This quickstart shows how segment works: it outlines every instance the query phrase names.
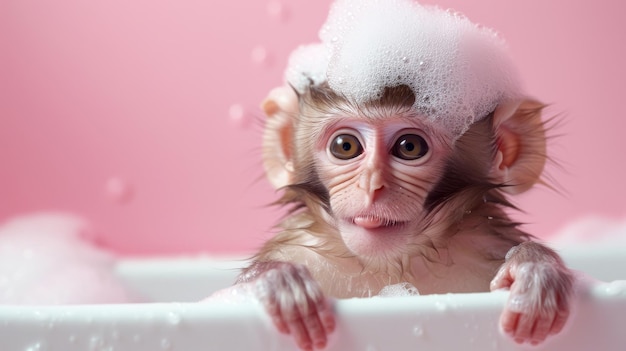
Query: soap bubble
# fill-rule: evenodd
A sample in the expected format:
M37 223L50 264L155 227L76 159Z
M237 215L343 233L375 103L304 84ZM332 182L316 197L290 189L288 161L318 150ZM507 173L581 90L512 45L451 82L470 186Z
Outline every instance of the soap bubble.
M411 284L407 282L397 284L389 285L382 288L378 295L382 297L396 297L411 296L415 296L419 295L419 290Z
M320 31L321 44L306 45L306 52L300 47L292 53L285 75L286 81L303 94L309 85L318 85L325 82L336 92L359 104L371 101L379 97L386 87L407 85L416 93L429 99L416 99L414 110L458 135L468 129L467 121L479 120L492 112L496 105L504 100L519 98L522 94L513 63L507 51L505 42L497 36L493 30L476 25L468 20L464 15L430 6L423 6L411 0L378 1L374 0L338 0L332 6L327 20ZM471 118L454 113L459 107L470 113Z

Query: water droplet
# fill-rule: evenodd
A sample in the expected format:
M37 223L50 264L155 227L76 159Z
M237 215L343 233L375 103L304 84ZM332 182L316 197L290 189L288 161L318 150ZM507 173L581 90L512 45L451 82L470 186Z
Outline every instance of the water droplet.
M165 350L170 350L172 345L170 341L167 339L162 339L161 342L161 348Z
M134 192L132 185L127 181L119 177L110 177L106 183L105 188L106 193L109 198L115 202L119 204L124 204L128 203L132 200Z
M182 320L181 316L174 312L169 312L167 318L168 322L172 325L176 326L180 324Z
M413 332L412 330L413 335L419 338L423 337L424 335L424 329L420 325L416 325L415 327L414 325Z
M436 300L435 305L437 309L437 310L442 311L446 311L448 307L447 307L446 303L445 303L441 301L437 301Z
M77 339L78 338L74 335L70 335L68 338L68 342L71 344L75 343Z
M289 12L287 8L279 1L274 0L269 2L268 2L266 7L267 13L269 17L278 20L283 21L287 20L289 16Z
M405 56L401 58L402 62L407 63L409 61L407 57Z
M231 121L231 122L238 127L243 128L247 127L249 123L248 119L247 114L243 106L239 104L234 104L230 106L228 113Z
M90 338L89 345L90 350L101 350L104 345L104 341L101 337L97 336L93 336Z
M40 342L36 342L26 348L25 351L44 351L45 349L44 345Z

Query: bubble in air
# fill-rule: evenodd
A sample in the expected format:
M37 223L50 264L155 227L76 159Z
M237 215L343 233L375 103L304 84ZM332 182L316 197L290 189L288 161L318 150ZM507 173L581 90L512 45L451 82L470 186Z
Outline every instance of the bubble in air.
M242 128L247 128L249 124L249 119L248 114L246 110L243 105L239 104L234 104L229 107L228 113L230 121L237 127Z
M109 198L116 203L121 204L125 204L129 203L132 199L134 194L134 190L132 185L127 181L123 178L114 176L109 178L106 183L105 188L106 193Z
M286 6L281 2L276 0L272 0L267 3L266 8L267 13L270 18L281 21L286 21L289 17L289 12Z
M270 55L268 51L265 47L261 46L256 46L251 52L251 58L252 62L258 65L270 66L271 62Z

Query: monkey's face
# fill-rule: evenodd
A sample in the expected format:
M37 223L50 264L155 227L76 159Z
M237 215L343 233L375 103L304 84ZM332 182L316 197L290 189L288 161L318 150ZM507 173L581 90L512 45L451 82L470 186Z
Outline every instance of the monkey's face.
M335 117L324 129L317 145L318 169L320 179L328 190L332 214L344 243L355 255L373 258L382 256L387 257L406 252L407 245L416 242L421 222L424 217L424 202L428 194L441 175L446 156L450 152L445 139L432 137L433 132L425 123L414 117L398 117L379 119Z

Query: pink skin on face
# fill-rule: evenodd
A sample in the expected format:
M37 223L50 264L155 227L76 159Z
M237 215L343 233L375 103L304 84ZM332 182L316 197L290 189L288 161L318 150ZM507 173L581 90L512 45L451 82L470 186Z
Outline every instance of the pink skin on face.
M322 179L329 191L331 208L338 221L339 231L347 247L356 254L368 257L385 256L407 244L411 233L418 225L423 215L421 207L430 188L423 184L433 184L439 173L445 147L431 141L419 119L411 115L385 118L384 123L380 120L369 120L338 117L324 133L318 148ZM400 142L408 136L424 141L423 145L412 142L410 148ZM408 154L417 151L416 147L427 151L410 160ZM345 149L333 150L338 139L341 143L348 143Z

